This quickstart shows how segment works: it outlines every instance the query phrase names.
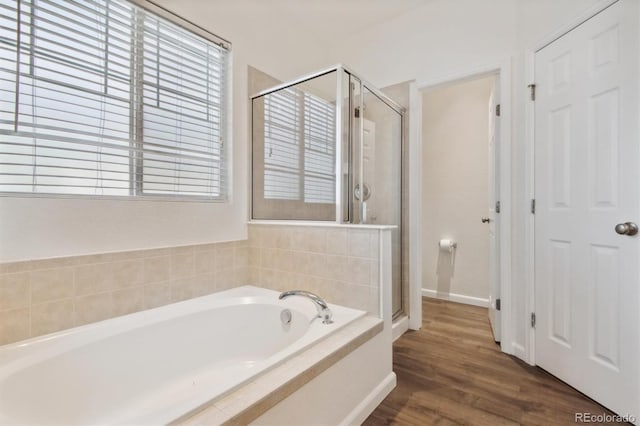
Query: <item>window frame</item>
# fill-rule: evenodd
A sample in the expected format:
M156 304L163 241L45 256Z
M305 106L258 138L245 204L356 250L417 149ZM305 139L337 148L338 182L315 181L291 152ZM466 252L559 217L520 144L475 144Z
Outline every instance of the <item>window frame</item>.
M224 138L221 147L221 183L219 196L187 194L162 194L144 191L144 177L142 156L130 155L129 160L130 164L139 161L140 165L132 165L129 172L130 186L129 195L110 195L34 192L0 191L0 197L19 198L78 199L113 200L126 201L153 201L211 203L229 203L233 195L232 172L233 128L232 105L232 43L200 26L149 0L123 0L148 12L216 45L225 51L224 74L221 84L222 91L221 98L226 100L221 107L220 129ZM132 126L138 134L138 126L143 122L144 118L136 98L131 106ZM131 141L132 147L139 147L144 145L144 139L139 140L137 136L132 136ZM131 92L141 92L137 86L144 84L131 81ZM142 173L142 178L135 178L133 175ZM136 56L143 57L145 52L141 52ZM138 42L135 36L131 43Z

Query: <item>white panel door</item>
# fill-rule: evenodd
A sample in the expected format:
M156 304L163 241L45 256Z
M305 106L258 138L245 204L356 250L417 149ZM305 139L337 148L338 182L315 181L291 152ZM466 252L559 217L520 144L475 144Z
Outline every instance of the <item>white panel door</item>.
M639 361L640 323L639 236L619 235L613 228L619 223L640 221L640 160L638 122L638 0L621 0L536 53L535 148L535 189L537 206L535 216L535 302L536 306L535 355L537 364L618 414L640 416L640 378Z
M499 127L496 122L497 118L497 114L496 107L499 103L499 97L497 91L500 83L496 80L490 97L488 114L489 126L488 151L488 187L489 249L489 307L488 311L494 339L498 343L501 339L501 317L500 312L497 308L497 301L500 297L499 250L497 234L499 230L499 218L496 206L498 190L496 186L497 180L496 171L497 173L497 146L499 143Z

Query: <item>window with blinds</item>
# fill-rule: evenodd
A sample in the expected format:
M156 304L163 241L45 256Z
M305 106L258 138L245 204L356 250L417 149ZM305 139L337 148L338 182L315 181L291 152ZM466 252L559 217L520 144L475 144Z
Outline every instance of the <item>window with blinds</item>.
M308 203L335 203L335 186L336 182L335 165L335 104L324 99L296 88L290 87L264 96L264 199L301 200Z
M94 195L201 197L222 200L226 198L225 122L226 118L227 49L224 44L211 41L153 13L124 0L88 0L79 2L64 0L0 0L0 192Z

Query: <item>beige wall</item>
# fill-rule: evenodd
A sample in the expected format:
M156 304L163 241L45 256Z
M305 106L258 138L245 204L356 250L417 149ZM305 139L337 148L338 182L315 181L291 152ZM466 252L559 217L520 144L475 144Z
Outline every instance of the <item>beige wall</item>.
M454 294L487 299L489 293L488 270L488 226L479 219L488 215L488 104L494 80L494 76L435 89L423 94L423 163L423 204L422 208L423 258L422 287L443 294ZM458 245L454 255L439 250L438 243L441 238L454 239Z

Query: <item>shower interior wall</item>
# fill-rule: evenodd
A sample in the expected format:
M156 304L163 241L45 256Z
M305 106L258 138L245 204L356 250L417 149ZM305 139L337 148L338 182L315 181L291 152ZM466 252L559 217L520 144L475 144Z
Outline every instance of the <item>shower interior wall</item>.
M401 253L399 261L401 266L393 265L392 274L394 283L401 282L400 295L398 300L397 289L394 293L395 298L393 305L394 313L397 315L402 313L409 314L409 275L410 264L409 247L409 236L411 231L409 217L409 161L409 151L407 148L411 117L410 102L410 95L412 80L381 88L382 92L393 99L405 108L405 112L403 118L402 128L401 173L401 195L400 216L401 224L400 233L392 236L392 248L393 252Z

